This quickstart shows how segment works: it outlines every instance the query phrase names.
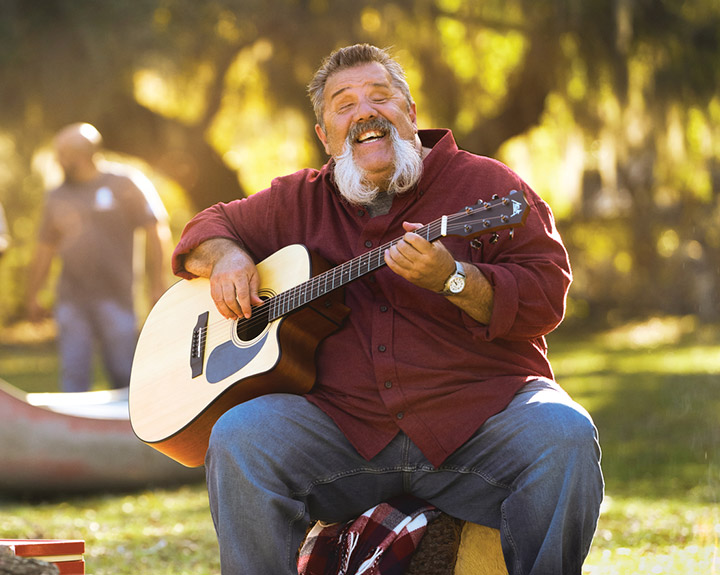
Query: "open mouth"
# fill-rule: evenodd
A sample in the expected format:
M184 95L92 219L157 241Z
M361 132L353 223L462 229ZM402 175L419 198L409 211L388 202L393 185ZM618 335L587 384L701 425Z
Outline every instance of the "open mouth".
M387 120L383 118L375 118L370 120L356 124L350 129L349 138L350 142L357 144L367 144L381 140L391 133L392 128L392 124Z
M371 130L362 133L357 137L355 141L360 144L365 143L376 141L382 139L385 135L385 131L375 130Z

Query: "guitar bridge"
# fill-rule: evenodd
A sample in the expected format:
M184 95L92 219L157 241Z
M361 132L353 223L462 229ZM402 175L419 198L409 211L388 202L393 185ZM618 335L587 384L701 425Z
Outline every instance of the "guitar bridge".
M190 360L190 365L192 374L192 378L196 378L203 373L203 369L206 341L207 328L209 317L209 312L204 312L198 316L197 322L193 330L192 337Z

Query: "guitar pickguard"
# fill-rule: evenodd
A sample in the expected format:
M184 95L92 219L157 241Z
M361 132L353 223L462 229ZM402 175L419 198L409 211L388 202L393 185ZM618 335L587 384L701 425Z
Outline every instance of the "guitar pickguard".
M253 360L261 351L269 335L267 332L262 338L250 346L246 347L239 347L232 341L228 341L215 347L208 357L206 368L206 378L208 383L217 383L229 377L239 371Z

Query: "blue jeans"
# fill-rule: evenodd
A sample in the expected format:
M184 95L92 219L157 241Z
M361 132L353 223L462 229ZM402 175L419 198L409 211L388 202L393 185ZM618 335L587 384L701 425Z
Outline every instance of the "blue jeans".
M510 574L580 574L595 531L604 489L596 430L589 415L552 381L536 380L522 389L505 410L489 419L476 434L438 468L434 468L403 432L370 462L359 455L328 416L300 396L278 394L261 397L235 407L223 415L213 429L206 464L210 504L220 548L223 575L297 574L296 555L310 520L341 521L352 519L372 506L400 493L410 493L431 503L452 516L499 529L504 556Z
M80 303L63 301L56 305L55 316L58 327L58 342L61 366L60 387L65 392L87 391L91 388L95 345L97 342L111 386L115 388L128 386L137 338L137 323L134 311L109 300L93 300Z

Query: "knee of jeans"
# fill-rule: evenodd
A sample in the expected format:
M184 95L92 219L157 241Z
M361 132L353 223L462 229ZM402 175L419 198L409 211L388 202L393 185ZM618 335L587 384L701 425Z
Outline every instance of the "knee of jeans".
M255 454L261 455L269 449L281 449L283 441L278 441L278 437L282 438L283 431L277 416L280 409L271 396L262 396L237 405L226 412L217 420L211 432L209 443L209 451L216 453L232 453L233 457L251 458Z
M580 451L585 452L591 448L596 449L598 442L597 430L590 416L584 409L570 405L560 403L548 406L543 432L548 445L561 447L563 451L570 453Z
M251 414L246 414L247 410L242 404L227 411L217 420L212 429L209 441L208 451L215 453L230 450L234 450L239 448L244 451L243 447L246 443L252 445L253 441L252 437L258 427L253 423Z

